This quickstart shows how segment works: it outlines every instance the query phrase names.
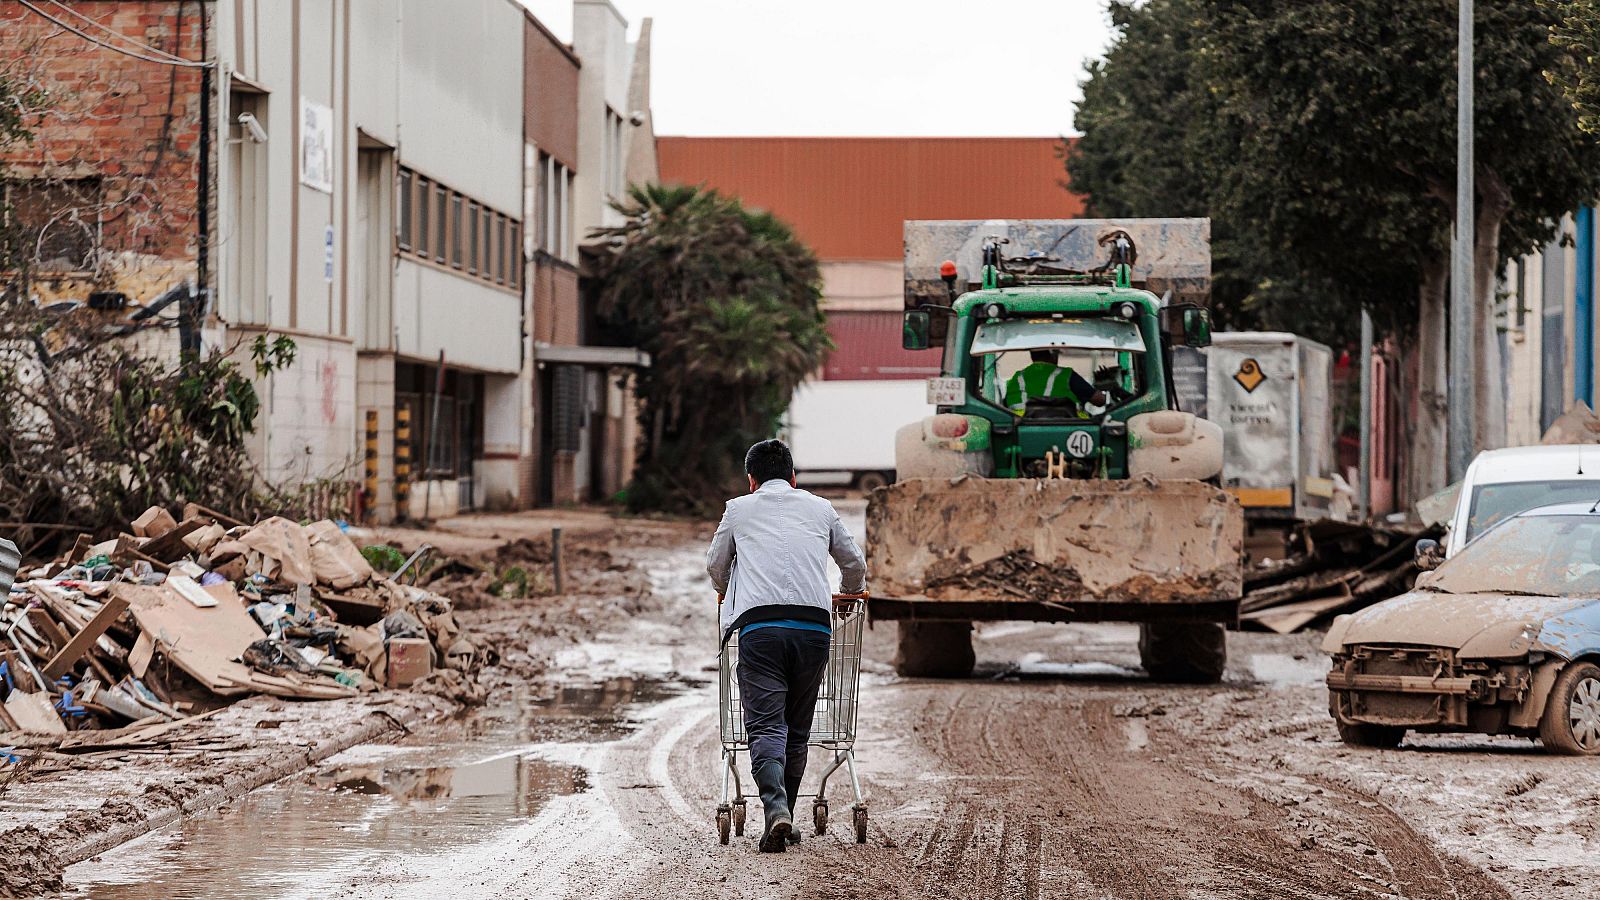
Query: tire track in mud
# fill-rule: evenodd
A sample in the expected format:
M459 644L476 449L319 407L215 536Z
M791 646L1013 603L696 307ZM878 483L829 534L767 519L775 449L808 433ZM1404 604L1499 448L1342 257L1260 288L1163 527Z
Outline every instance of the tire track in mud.
M911 858L923 883L950 897L1042 898L1091 896L1154 900L1207 896L1325 900L1390 897L1420 900L1499 900L1509 895L1482 872L1437 852L1430 842L1377 800L1327 781L1314 783L1323 802L1312 817L1333 840L1304 839L1284 807L1235 783L1242 773L1214 771L1222 765L1153 718L1120 718L1115 709L1159 699L1170 705L1190 689L1161 687L1159 691L1093 684L965 683L908 684L926 700L918 712L918 730L947 779L940 814Z

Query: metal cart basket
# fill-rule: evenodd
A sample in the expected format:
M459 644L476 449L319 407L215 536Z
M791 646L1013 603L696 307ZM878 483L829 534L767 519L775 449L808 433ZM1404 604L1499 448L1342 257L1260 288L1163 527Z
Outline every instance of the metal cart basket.
M812 811L815 835L825 834L828 822L827 782L843 766L848 775L854 801L851 808L856 843L866 842L868 814L855 768L853 747L856 735L862 638L866 595L834 595L830 655L816 705L808 746L822 748L833 758L822 771L814 794L800 793L797 798L814 797ZM738 754L749 751L737 678L738 636L736 631L721 648L719 659L719 699L722 789L715 819L721 844L729 844L730 833L743 836L747 814L747 802L738 773Z

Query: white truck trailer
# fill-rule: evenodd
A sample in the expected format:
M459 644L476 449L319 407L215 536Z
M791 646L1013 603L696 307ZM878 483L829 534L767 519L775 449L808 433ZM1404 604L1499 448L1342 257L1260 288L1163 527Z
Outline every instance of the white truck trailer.
M807 382L797 389L786 416L782 437L791 446L800 484L818 486L850 486L867 491L895 481L895 432L902 426L934 414L935 409L927 403L927 385L923 379L909 380L821 380Z

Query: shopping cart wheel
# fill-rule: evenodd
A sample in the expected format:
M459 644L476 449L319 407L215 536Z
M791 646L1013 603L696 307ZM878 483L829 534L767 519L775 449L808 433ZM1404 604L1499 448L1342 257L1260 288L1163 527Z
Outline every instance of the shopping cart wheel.
M716 815L717 828L721 845L725 845L729 844L730 829L732 821L732 813L727 805L723 805L718 808Z
M733 832L735 836L743 836L745 832L747 809L747 805L746 801L740 800L735 802L732 812L733 814Z
M866 843L867 837L868 811L865 805L858 805L853 808L853 821L855 833L856 843L861 844Z
M825 834L828 821L828 802L824 799L819 799L814 802L813 809L813 821L815 834L819 836Z

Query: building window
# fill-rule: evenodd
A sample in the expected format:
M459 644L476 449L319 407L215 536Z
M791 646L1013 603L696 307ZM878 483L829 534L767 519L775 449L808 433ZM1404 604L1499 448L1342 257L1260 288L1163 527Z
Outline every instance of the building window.
M574 220L575 187L575 173L568 170L562 192L562 202L560 208L560 212L564 242L562 253L564 259L575 263L577 259L577 242L573 224Z
M448 266L466 276L514 287L520 284L520 275L512 261L521 259L520 249L509 246L521 232L517 221L498 213L485 204L406 168L401 168L396 181L399 198L398 244L401 255Z
M413 231L412 214L414 205L412 194L413 178L412 173L406 170L400 170L398 180L398 206L399 210L398 221L398 241L401 249L410 250L413 244Z
M535 248L550 253L550 227L547 214L551 202L550 195L552 190L550 172L554 162L552 157L541 152L538 157L534 204L532 210Z
M494 283L501 285L506 282L506 216L496 215L494 219Z
M534 246L539 250L564 261L574 262L575 241L571 231L571 211L574 177L571 170L547 154L541 154L538 189L536 195Z
M450 260L453 267L461 268L464 262L463 245L463 198L458 194L452 193L449 200L450 208Z
M508 282L513 287L520 288L521 281L523 253L521 227L517 222L509 222L510 237L508 251L508 263L509 267Z
M446 263L446 251L448 235L448 208L449 190L443 186L436 184L434 191L434 213L438 226L436 230L432 250L435 260L440 263Z
M13 262L41 272L80 272L94 269L100 240L101 185L98 178L42 181L19 180L0 185L0 206L15 234L17 257Z
M431 218L429 214L430 205L431 187L428 179L418 177L415 195L416 211L416 249L425 256L430 245L430 230Z
M1519 257L1514 263L1515 281L1515 326L1518 330L1525 328L1528 306L1526 298L1526 279L1524 265L1524 259Z

